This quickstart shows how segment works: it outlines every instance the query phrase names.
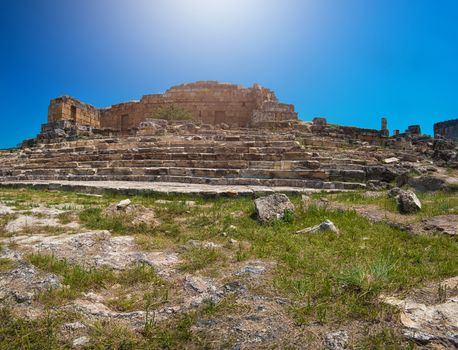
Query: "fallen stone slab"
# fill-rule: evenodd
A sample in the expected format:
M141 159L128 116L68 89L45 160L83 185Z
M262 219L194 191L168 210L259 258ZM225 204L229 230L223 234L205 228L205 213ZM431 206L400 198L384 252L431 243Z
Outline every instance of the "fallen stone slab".
M316 233L330 231L330 232L339 233L338 229L337 228L332 221L328 220L325 220L325 221L318 225L311 227L306 228L298 231L295 233L299 234Z

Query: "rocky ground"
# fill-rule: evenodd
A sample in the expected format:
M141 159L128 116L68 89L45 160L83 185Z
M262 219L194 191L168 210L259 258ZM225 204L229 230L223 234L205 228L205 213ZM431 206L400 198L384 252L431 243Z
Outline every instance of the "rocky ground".
M275 195L271 202L244 197L207 199L194 196L159 195L138 196L92 195L28 189L2 189L0 193L0 349L54 349L69 348L92 349L214 348L243 349L266 348L345 349L414 348L445 349L458 346L458 281L458 247L456 239L458 227L458 199L455 192L417 193L422 208L413 214L399 214L397 200L388 196L386 191L317 194L288 196Z

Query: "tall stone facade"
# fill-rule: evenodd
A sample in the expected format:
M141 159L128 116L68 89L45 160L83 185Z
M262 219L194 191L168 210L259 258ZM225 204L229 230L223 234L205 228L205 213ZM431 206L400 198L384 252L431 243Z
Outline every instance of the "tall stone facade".
M60 120L74 120L77 124L122 131L134 130L144 121L149 118L154 118L155 111L164 106L173 105L190 112L194 121L212 125L225 124L236 127L244 127L255 126L265 122L278 122L298 119L293 105L280 103L273 91L255 84L252 88L245 88L240 86L212 81L207 81L180 85L172 87L163 94L154 94L142 96L141 100L117 104L107 108L99 109L68 96L60 97L51 101L48 113L48 122L54 122Z
M458 140L458 119L455 119L434 124L434 134L436 138L438 137L442 137L448 139L454 140Z
M95 127L100 127L100 111L91 105L85 104L72 97L66 96L62 96L51 101L48 110L48 123L56 122L62 120L69 120L81 125L89 125Z

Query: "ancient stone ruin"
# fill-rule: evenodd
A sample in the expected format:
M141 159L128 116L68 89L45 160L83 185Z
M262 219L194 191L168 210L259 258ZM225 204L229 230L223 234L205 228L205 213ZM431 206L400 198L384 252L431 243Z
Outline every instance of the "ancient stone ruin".
M234 186L238 185L249 186L287 187L291 189L358 189L392 181L399 175L421 167L425 170L434 161L436 166L458 167L456 143L446 138L453 135L453 123L442 129L436 124L437 130L448 130L444 137L434 139L421 133L419 125L409 126L406 132L389 135L387 118L383 118L379 130L329 124L325 118L316 117L310 122L299 120L293 105L280 103L272 91L258 85L248 88L209 81L181 85L170 88L164 94L144 95L141 100L122 103L106 108L97 108L67 96L51 100L47 121L36 138L24 141L19 148L2 151L0 155L0 176L3 183L35 181L130 181L154 183L159 182Z
M297 120L297 115L294 111L294 106L280 103L272 91L255 84L252 88L245 88L240 86L209 81L181 85L172 87L163 94L144 95L139 101L131 101L99 109L68 96L57 98L51 101L48 111L48 123L65 120L72 121L77 124L127 133L137 130L141 123L154 117L156 111L165 106L175 106L184 110L188 111L193 121L206 124L217 125L226 124L232 127L241 127L256 126L266 122L278 121Z
M434 134L436 138L442 137L441 138L449 139L458 140L458 119L453 119L455 120L450 120L434 124Z

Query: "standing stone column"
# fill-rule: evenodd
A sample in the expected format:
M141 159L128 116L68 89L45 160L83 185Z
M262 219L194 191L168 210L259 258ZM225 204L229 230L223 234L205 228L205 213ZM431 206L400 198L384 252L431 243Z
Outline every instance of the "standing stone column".
M387 137L389 136L389 132L387 128L387 119L386 117L382 117L381 120L381 132L382 136L386 136Z

